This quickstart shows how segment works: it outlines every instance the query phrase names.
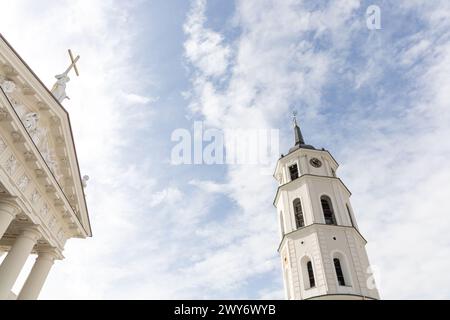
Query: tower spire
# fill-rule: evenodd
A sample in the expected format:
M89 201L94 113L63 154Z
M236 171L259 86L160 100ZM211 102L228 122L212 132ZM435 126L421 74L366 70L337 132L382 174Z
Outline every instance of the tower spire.
M297 113L297 111L293 111L293 120L294 128L295 142L295 146L305 145L305 142L301 132L300 128L297 123L297 117L296 119Z

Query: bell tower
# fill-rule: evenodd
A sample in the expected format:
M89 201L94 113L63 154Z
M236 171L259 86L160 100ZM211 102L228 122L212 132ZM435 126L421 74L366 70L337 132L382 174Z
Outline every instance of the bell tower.
M286 298L290 300L307 299L379 299L379 294L374 282L365 248L366 241L360 233L350 201L351 193L337 175L338 164L329 151L306 144L294 114L294 127L295 143L287 155L281 156L277 163L274 176L279 185L274 202L277 212L280 229L280 244L278 250L281 256L282 268Z

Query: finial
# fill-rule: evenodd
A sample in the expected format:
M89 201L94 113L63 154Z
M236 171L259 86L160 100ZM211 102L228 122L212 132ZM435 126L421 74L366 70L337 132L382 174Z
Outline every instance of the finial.
M305 144L303 137L301 133L300 127L298 126L297 119L297 111L295 110L292 111L293 117L293 123L295 139L295 145L298 146Z
M297 126L297 121L296 117L297 115L297 111L295 110L294 109L292 113L293 115L293 119L294 127Z
M82 184L83 188L86 188L87 186L87 181L88 181L90 177L88 175L84 175L82 178Z

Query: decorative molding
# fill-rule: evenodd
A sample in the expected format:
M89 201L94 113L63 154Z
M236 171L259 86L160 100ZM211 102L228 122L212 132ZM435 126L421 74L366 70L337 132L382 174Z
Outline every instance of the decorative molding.
M29 151L25 151L27 152L24 152L24 155L25 161L35 161L36 159L36 158L33 152Z
M40 115L31 110L15 97L13 97L9 94L14 92L16 88L16 84L12 81L8 81L0 79L0 84L6 93L12 105L27 131L31 137L34 143L42 155L45 161L59 182L62 176L59 168L55 151L51 147L48 129L40 124ZM11 134L15 143L24 141L24 137L17 131L13 131ZM23 86L21 91L25 95L32 95L36 93L31 87ZM59 118L55 115L50 117L50 121L52 125L59 124L60 122ZM46 108L46 104L42 102L37 106L40 110ZM2 117L0 113L0 120Z
M45 103L41 101L38 101L36 104L39 110L44 111L49 110L49 106Z
M32 203L36 204L41 198L40 194L39 194L38 190L35 189L32 194L31 197L31 199Z
M64 232L60 227L59 230L57 234L57 239L61 242L63 241L64 237Z
M29 184L30 180L27 175L24 174L19 180L18 185L19 190L23 193Z
M7 147L7 146L3 139L1 137L0 140L0 154L4 152L2 151L5 151Z
M56 218L52 215L49 220L48 225L48 227L51 231L55 225L56 221Z
M44 170L42 169L38 169L40 168L36 169L35 168L35 173L38 178L44 178L46 175Z
M5 73L6 76L11 77L16 76L17 74L17 72L11 65L7 64L3 64L3 66L2 68Z
M17 160L14 156L15 155L11 155L6 161L4 165L5 169L8 173L11 177L15 171L16 171L18 163Z
M0 108L0 121L3 121L7 119L8 117L8 113L4 108Z
M2 88L4 92L8 94L14 92L16 88L16 84L12 81L7 79L0 75L0 87Z
M46 218L49 212L49 208L47 204L48 203L44 203L44 204L40 212L41 216L44 218Z
M25 95L34 95L36 92L31 87L27 86L23 86L22 89L22 93Z
M11 134L12 139L14 143L23 142L24 140L20 132L16 131L12 131Z

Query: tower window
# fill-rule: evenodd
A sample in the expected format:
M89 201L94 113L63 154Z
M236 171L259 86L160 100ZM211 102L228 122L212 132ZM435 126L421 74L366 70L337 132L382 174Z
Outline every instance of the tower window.
M348 204L346 204L346 206L348 213L350 221L352 226L355 227L352 217L352 215Z
M336 221L333 210L331 200L330 198L326 196L322 196L321 199L321 203L325 221L326 224L331 225L336 225Z
M302 227L305 225L301 202L299 198L298 198L293 201L293 204L294 210L296 225L297 229Z
M338 258L335 258L333 259L336 273L338 282L340 286L345 286L345 280L342 269L340 261Z
M299 174L297 164L293 164L292 166L289 166L289 170L291 181L292 181L298 178Z
M310 262L309 260L307 263L307 269L308 273L309 281L310 288L315 287L315 282L314 273L311 260Z

